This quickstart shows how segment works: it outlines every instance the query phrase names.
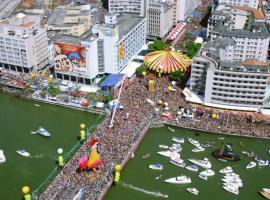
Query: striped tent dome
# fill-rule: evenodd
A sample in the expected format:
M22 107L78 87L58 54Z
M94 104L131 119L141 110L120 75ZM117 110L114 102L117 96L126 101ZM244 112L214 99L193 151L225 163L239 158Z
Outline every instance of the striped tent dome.
M160 73L165 73L169 74L176 71L180 70L185 72L191 63L191 59L190 59L185 55L179 52L167 50L162 50L164 51L157 51L151 52L146 55L144 59L144 66L152 70L154 70Z

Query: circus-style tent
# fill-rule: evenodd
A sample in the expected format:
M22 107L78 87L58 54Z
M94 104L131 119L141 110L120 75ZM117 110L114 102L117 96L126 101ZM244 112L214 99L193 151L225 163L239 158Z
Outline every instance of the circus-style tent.
M148 53L145 57L143 63L146 67L159 73L165 73L169 74L176 71L180 70L182 71L186 71L189 66L191 62L191 60L185 55L181 53L176 51L167 50L164 50L160 51L156 51Z

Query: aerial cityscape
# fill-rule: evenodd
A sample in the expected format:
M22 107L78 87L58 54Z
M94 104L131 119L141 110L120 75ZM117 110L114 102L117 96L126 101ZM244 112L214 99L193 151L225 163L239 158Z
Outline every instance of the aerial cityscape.
M119 200L186 199L253 200L270 199L270 141L270 1L266 0L0 0L0 172L1 200Z

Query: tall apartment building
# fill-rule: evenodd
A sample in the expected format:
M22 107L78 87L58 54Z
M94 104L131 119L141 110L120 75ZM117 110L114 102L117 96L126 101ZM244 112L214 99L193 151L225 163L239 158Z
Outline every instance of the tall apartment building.
M221 4L225 4L239 6L243 6L255 8L258 8L259 4L259 0L218 0L218 3Z
M173 14L174 8L173 10L174 5L174 1L172 0L148 0L147 9L146 8L147 28L147 34L150 36L163 38L169 31L173 26Z
M120 71L124 69L134 56L138 54L141 49L146 43L146 19L135 14L126 13L122 13L119 15L113 14L105 16L105 23L100 26L98 30L99 34L97 35L91 35L82 38L64 35L66 36L59 35L58 39L54 41L55 49L57 53L55 57L55 70L57 78L88 84L90 84L93 79L102 74L120 73Z
M190 88L192 92L198 95L203 103L207 105L221 107L236 108L246 110L256 110L260 107L270 106L269 101L269 93L268 89L270 66L267 60L267 55L270 38L270 34L264 21L253 12L240 10L241 11L224 9L224 6L221 12L217 12L211 17L209 22L214 24L212 29L209 34L211 39L208 43L204 44L199 53L193 58L190 83ZM231 15L226 15L226 13L235 13Z
M68 6L60 6L54 9L49 19L46 27L48 31L56 31L65 34L67 34L75 36L80 36L82 35L89 30L92 24L91 23L91 6L89 5L75 6L72 5Z
M176 4L177 10L177 21L185 21L192 13L201 3L201 0L177 0L175 6Z
M0 66L6 69L11 70L28 73L33 70L37 70L45 67L49 64L48 53L48 40L46 30L40 27L40 20L41 20L39 16L28 16L21 13L11 18L0 21Z
M134 13L138 14L141 16L145 16L145 12L146 0L131 0L133 1L127 0L109 0L109 12L112 13L123 13L121 12Z
M17 7L21 2L21 0L1 0L0 3L0 19L5 19L9 17L10 15Z

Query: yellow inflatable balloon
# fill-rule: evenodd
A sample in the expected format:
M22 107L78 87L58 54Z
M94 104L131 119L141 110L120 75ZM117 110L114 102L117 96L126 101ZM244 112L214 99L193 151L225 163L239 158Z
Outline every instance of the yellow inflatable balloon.
M31 73L31 78L35 78L36 76L36 74L35 73Z
M212 119L217 119L217 114L213 113L212 114Z
M142 75L145 76L146 74L145 70L144 72L143 70Z
M85 129L86 125L82 123L81 125L80 123L80 128L83 129Z
M116 171L120 171L121 169L121 165L117 164L115 167L115 169Z
M22 192L25 194L28 194L30 191L30 187L29 186L25 186L22 188Z

